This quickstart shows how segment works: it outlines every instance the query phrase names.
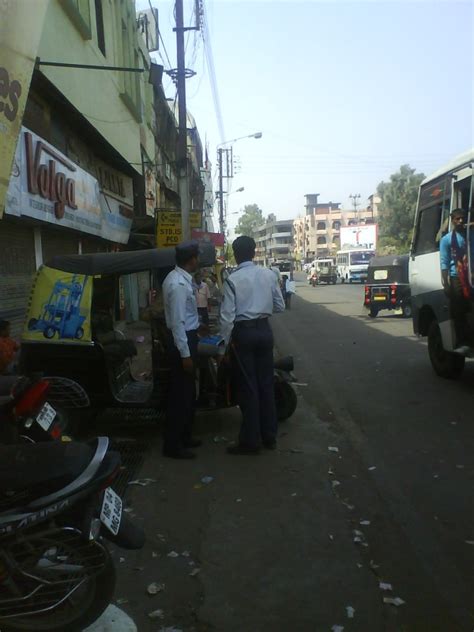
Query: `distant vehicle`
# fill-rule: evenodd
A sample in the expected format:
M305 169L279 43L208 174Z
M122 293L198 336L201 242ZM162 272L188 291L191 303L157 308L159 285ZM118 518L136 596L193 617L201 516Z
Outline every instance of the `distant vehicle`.
M364 282L367 278L367 269L370 261L375 255L375 251L368 249L362 249L350 249L338 251L336 256L337 272L339 277L343 283L347 281L351 284L353 281Z
M455 159L425 179L420 185L411 252L409 275L411 288L414 332L419 335L428 337L428 352L433 369L439 376L447 378L457 378L463 371L466 357L474 357L474 343L465 346L463 341L456 340L455 323L450 309L449 300L443 289L440 265L439 244L442 236L450 230L450 213L452 209L461 208L467 211L467 241L473 240L472 225L474 218L473 205L474 201L473 178L474 148ZM470 257L470 277L473 272L474 260ZM472 313L467 315L467 323L472 318Z
M337 269L334 263L334 258L327 258L325 259L316 259L311 265L308 276L308 282L313 286L323 283L332 284L336 284L337 280Z
M372 258L369 265L364 297L364 306L369 309L370 317L375 318L381 310L392 310L401 308L404 316L408 318L412 315L411 302L411 297L408 273L409 255L392 255L391 256L377 257Z
M272 265L273 267L277 267L280 271L281 272L290 272L291 270L292 265L291 261L287 260L282 260L284 261L275 261Z

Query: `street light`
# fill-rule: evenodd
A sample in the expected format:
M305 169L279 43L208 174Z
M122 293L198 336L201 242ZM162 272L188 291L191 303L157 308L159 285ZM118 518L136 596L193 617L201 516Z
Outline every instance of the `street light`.
M223 152L229 150L221 148L225 145L232 144L240 140L249 138L260 139L262 136L262 132L255 132L255 133L226 141L217 145L218 151L219 186L218 196L219 198L219 220L220 232L224 233L224 197L223 184L223 161L222 156ZM228 175L225 177L233 177Z

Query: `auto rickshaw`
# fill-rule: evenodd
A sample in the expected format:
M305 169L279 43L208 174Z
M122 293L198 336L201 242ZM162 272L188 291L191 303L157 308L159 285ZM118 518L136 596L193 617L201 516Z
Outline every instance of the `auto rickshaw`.
M171 248L163 248L123 252L57 256L39 269L33 284L26 323L23 333L20 356L20 366L23 374L41 373L73 379L86 391L94 411L110 408L141 408L162 411L166 410L170 374L166 348L166 339L169 334L166 325L160 290L163 280L175 264L175 251ZM138 353L134 340L128 339L118 326L118 321L123 321L121 310L124 301L122 278L126 275L143 272L150 273L150 297L156 297L148 311L152 342L150 371L144 380L132 372L132 358ZM37 327L38 316L48 312L54 288L81 287L81 301L75 300L74 316L81 329L81 335L61 335L61 327L47 332L44 327ZM276 400L280 402L280 419L283 409L285 418L292 414L296 406L296 397L291 386L288 360L285 358L285 367L275 368L275 382ZM235 405L230 374L223 367L215 378L206 380L212 392L212 407L217 408ZM200 242L200 267L214 266L216 250L212 244Z
M401 309L404 317L408 318L412 315L410 286L408 273L409 255L391 255L372 258L368 266L367 281L365 286L364 305L369 311L369 316L375 318L381 310L392 310Z

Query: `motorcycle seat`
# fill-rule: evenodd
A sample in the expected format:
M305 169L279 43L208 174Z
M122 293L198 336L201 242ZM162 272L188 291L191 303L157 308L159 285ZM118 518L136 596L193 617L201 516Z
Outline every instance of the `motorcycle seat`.
M286 356L284 357L274 361L274 369L280 370L284 371L289 372L293 371L294 367L294 361L293 356Z
M28 491L27 495L30 500L59 490L71 482L83 472L96 452L88 444L76 443L45 442L34 444L22 444L10 446L0 446L0 495L4 498L11 498L14 505L14 497L17 492Z

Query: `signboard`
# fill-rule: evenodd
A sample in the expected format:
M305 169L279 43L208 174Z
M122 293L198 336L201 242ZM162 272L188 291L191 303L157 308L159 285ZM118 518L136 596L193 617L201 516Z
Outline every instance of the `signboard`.
M179 211L161 211L158 213L157 232L157 247L173 247L182 241L182 236L181 215ZM190 211L190 224L191 230L200 228L202 223L202 211Z
M225 241L224 234L222 233L207 232L195 229L192 229L192 238L201 241L208 242L213 244L217 247L222 247L225 245Z
M120 180L107 178L107 189L101 191L99 181L37 135L22 127L19 138L5 204L6 213L17 217L24 216L98 236L117 243L127 243L133 218L133 209L127 202L133 200L130 178L122 175Z
M44 19L49 0L36 0L32 2L28 0L3 0L0 4L0 49L1 53L0 64L0 219L3 214L6 195L16 146L27 98Z
M346 226L340 228L340 250L346 249L363 248L374 250L376 249L377 239L377 224L370 224L368 225Z
M21 339L29 341L57 343L65 342L90 343L91 339L91 325L90 321L92 285L92 278L82 275L76 275L43 266L38 271L33 286L24 329Z

